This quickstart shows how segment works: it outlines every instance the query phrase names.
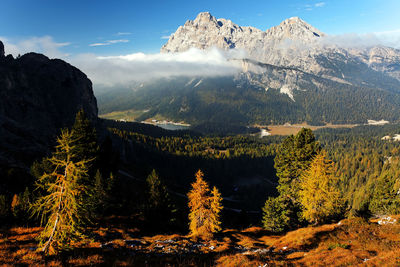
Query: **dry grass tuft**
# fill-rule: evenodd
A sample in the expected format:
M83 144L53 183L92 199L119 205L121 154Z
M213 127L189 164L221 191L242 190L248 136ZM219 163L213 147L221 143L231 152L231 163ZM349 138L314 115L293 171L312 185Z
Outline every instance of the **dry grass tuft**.
M256 260L252 260L250 259L246 256L242 254L237 254L233 255L228 255L220 257L216 262L217 266L226 267L245 267L262 266L265 264L264 263L260 261Z
M105 261L101 255L91 255L86 257L72 258L68 260L68 264L76 266L89 266L101 264Z

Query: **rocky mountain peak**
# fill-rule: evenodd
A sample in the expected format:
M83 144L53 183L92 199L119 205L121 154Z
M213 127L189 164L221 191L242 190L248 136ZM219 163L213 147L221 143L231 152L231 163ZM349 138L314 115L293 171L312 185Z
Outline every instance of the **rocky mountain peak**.
M5 52L3 43L0 41L0 57L4 57L5 56Z
M166 44L161 48L161 52L180 52L185 51L191 48L207 49L212 47L216 47L224 49L239 48L244 49L259 57L259 53L270 48L285 39L289 39L299 41L305 43L315 40L319 37L324 36L324 34L298 17L294 17L287 19L278 25L264 32L253 27L239 26L231 21L223 18L217 19L208 12L200 12L194 20L188 20L184 25L179 27L175 33L170 38Z
M273 37L277 39L296 39L304 41L309 41L316 38L324 36L325 34L298 17L292 17L285 20L278 25L267 30L266 32L268 36Z
M217 24L217 19L208 12L201 12L201 14L200 12L194 21L193 20L194 24L204 24L213 23Z

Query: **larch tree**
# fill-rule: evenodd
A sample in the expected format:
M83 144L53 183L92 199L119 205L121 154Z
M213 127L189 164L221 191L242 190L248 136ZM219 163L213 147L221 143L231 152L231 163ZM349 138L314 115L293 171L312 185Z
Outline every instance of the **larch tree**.
M221 224L219 216L222 207L221 203L222 199L221 195L215 187L212 193L210 193L209 185L205 182L203 178L204 174L200 170L195 174L196 181L192 185L192 190L188 193L190 213L189 214L189 228L191 236L196 238L199 237L206 239L211 239L214 233L218 232L221 229L220 224Z
M316 155L309 168L309 169L304 172L301 178L299 197L300 202L302 206L302 216L309 222L317 224L337 214L341 211L342 204L341 193L338 187L338 179L333 174L333 163L327 158L326 153L322 151L322 152Z
M47 254L55 254L61 250L70 248L72 242L83 237L81 226L82 217L80 197L85 188L77 181L87 176L88 172L87 164L91 160L78 160L75 151L77 139L74 138L74 134L68 130L62 130L61 134L57 139L57 143L56 150L51 157L47 159L51 164L52 171L48 173L46 172L37 180L37 188L43 190L44 194L36 200L32 207L34 214L41 216L41 222L46 224L39 238L40 240L39 249Z
M222 203L222 198L221 194L215 186L214 186L212 191L211 192L211 217L210 215L212 229L211 230L213 233L221 231L221 227L220 212L221 212L223 208Z

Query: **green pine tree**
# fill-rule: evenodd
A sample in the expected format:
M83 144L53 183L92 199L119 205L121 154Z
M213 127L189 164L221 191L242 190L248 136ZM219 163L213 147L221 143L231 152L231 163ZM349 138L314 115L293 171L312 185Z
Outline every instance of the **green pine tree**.
M146 180L148 189L147 219L153 227L160 226L159 222L163 221L167 223L161 226L161 227L166 229L170 228L175 220L176 209L171 200L168 191L166 187L159 177L158 173L153 169L149 175Z
M303 128L295 136L291 135L284 140L278 148L274 163L277 175L279 179L277 188L279 195L277 198L268 198L263 209L263 224L266 229L273 231L278 232L294 227L298 226L302 219L301 212L301 206L299 201L300 183L300 178L303 172L308 169L314 156L319 152L321 148L319 143L315 140L315 136L310 129Z

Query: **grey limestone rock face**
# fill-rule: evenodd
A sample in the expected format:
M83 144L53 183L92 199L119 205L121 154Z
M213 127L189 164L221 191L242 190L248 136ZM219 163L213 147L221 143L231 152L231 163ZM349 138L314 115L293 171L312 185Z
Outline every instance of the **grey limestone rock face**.
M400 81L400 50L388 47L377 46L369 47L344 47L333 41L331 36L329 36L297 17L288 18L278 25L264 31L250 26L240 26L227 19L213 17L209 12L202 12L193 20L188 20L184 25L180 26L161 49L161 53L182 52L191 48L206 49L215 47L225 50L236 48L246 52L246 58L263 64L270 64L275 66L295 68L304 72L345 84L365 83L375 87L380 87L372 78L368 81L371 75L363 75L363 73L374 72L380 73ZM287 89L281 91L291 96L294 89L301 89L296 84L296 80L279 81L279 86ZM243 64L243 72L255 72L259 74L263 71L256 65L247 62ZM271 83L264 83L265 88L271 87ZM256 80L260 84L264 82Z

